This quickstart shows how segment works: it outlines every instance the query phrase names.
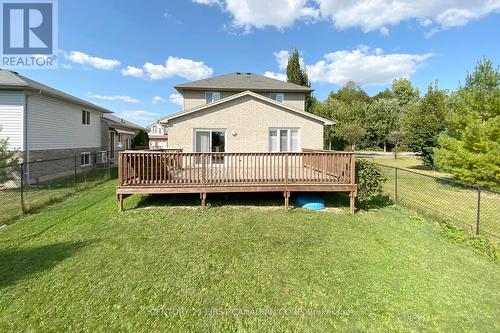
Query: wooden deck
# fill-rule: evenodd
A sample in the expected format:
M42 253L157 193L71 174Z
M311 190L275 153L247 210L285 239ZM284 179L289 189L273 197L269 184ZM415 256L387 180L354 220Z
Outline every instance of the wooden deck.
M290 193L315 191L328 192L350 192L350 209L353 213L356 192L355 175L355 156L351 153L310 150L304 149L304 151L295 153L187 153L176 151L130 151L120 152L118 160L119 174L117 193L120 211L123 207L123 198L129 195L141 193L157 194L172 193L200 193L201 202L204 206L207 193L228 192L283 192L285 200L285 207L288 208Z

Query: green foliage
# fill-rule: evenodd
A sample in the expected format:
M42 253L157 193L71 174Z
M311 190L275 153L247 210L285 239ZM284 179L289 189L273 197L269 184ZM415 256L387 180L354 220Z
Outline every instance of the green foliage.
M336 92L332 91L328 97L328 100L332 100L331 99L346 103L348 105L352 105L355 103L369 103L371 99L367 93L359 86L353 81L348 81L343 87Z
M149 136L147 132L141 129L132 141L132 145L133 147L148 146L149 144Z
M409 104L416 103L419 99L420 92L418 88L414 88L410 80L405 78L394 79L392 85L392 91L401 107L407 106Z
M396 98L396 97L395 93L391 90L387 88L384 89L384 90L378 93L374 96L372 98L374 101L382 99L389 99Z
M294 48L289 57L287 67L287 82L293 83L299 85L309 87L311 86L308 77L305 67L301 65L301 61L298 49ZM315 98L310 94L305 98L305 111L310 112L315 102Z
M467 75L465 87L460 88L452 97L451 112L448 118L448 129L439 139L440 148L436 150L436 164L445 171L450 172L462 181L496 188L500 188L500 74L498 66L495 70L491 61L485 59L476 66L474 73Z
M343 139L350 145L352 150L354 151L355 150L355 146L360 140L364 138L366 134L366 130L360 125L356 123L345 123L338 127L339 132Z
M438 140L439 136L446 128L446 120L448 112L447 99L447 95L444 90L440 90L436 81L435 85L429 85L427 93L418 104L414 105L408 110L405 118L404 131L406 135L406 145L412 151L418 154L426 166L434 166L434 148L438 146Z
M357 194L357 198L358 202L362 203L366 203L374 199L382 194L383 186L387 179L383 174L379 167L373 162L365 159L356 159L356 172Z
M376 100L370 104L365 122L365 126L370 134L370 141L378 145L382 145L386 148L389 136L390 133L400 129L401 109L397 99L393 98L391 99L380 99Z
M18 151L13 151L8 149L8 139L0 139L0 184L8 180L12 179L12 168L6 168L7 166L12 165L18 164L20 161L20 155Z
M388 137L388 142L394 145L393 151L394 155L394 158L397 159L397 155L400 151L401 145L405 138L405 135L403 131L397 130L392 132L391 132Z

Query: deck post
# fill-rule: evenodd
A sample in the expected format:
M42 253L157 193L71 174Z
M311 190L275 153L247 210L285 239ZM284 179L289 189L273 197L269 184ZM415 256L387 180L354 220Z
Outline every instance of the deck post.
M118 211L121 212L123 211L123 194L118 194Z
M355 203L356 193L355 191L351 191L349 194L350 200L350 214L354 214L355 212Z
M289 191L285 191L284 193L285 205L285 210L288 210L289 208L289 201L290 193Z
M206 199L207 193L205 192L201 192L200 195L201 203L201 207L206 207Z

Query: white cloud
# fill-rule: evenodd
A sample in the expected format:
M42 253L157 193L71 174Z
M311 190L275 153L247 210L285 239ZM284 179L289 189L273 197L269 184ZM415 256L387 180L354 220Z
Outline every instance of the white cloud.
M379 31L383 36L388 36L389 34L389 29L386 27L384 26L380 28Z
M350 80L352 80L361 85L376 85L390 83L395 78L411 76L432 54L406 54L402 53L394 54L384 54L382 49L378 48L372 51L366 46L361 45L356 49L352 51L343 50L326 54L323 59L311 65L307 65L306 67L309 78L312 82L326 82L340 85Z
M287 79L287 75L282 73L277 73L270 71L266 71L264 74L264 76L275 79L283 81L286 81Z
M143 69L132 66L126 66L128 67L121 70L122 75L126 76L130 76L138 78L140 78L144 76L144 72Z
M151 121L159 117L157 113L141 110L131 110L129 111L125 111L121 112L118 116L125 119L132 121Z
M172 103L183 106L183 99L182 95L181 95L177 93L172 93L169 98Z
M155 104L165 103L166 101L165 99L160 96L154 96L152 100L152 103Z
M129 103L138 103L139 101L138 99L130 97L131 96L123 96L119 95L111 96L100 95L96 94L88 93L88 96L92 98L104 100L113 101L121 101Z
M249 31L253 28L264 28L269 26L281 29L289 27L298 21L307 21L330 20L336 28L340 30L359 26L364 32L374 31L385 27L381 33L390 26L397 25L406 20L416 19L428 25L435 23L444 28L466 25L471 20L478 19L500 10L500 1L496 0L422 0L418 1L412 0L276 0L272 1L266 0L192 0L197 3L208 5L220 4L221 10L230 14L233 26Z
M322 17L330 19L338 29L344 29L354 27L359 27L366 32L376 30L388 25L396 25L405 20L416 19L428 25L433 21L444 27L452 27L467 24L469 21L483 17L489 14L500 10L500 2L497 0L478 0L474 1L462 0L423 0L419 1L409 0L360 0L356 1L342 0L314 0L318 3Z
M278 64L280 70L283 70L287 68L288 61L289 57L289 51L283 50L273 53L275 57Z
M129 66L125 69L121 69L124 76L132 76L140 78L142 77L146 77L152 80L160 80L176 76L190 80L197 80L210 77L213 73L213 69L206 65L201 61L195 61L193 60L169 56L164 65L162 64L155 64L148 62L144 64L142 69L137 67Z
M89 56L89 55L79 51L72 51L68 54L63 52L65 58L75 63L92 67L97 69L106 70L110 70L114 69L120 65L120 61L113 59L107 59L93 56Z
M193 2L200 4L209 5L220 4L220 1L218 0L193 0Z

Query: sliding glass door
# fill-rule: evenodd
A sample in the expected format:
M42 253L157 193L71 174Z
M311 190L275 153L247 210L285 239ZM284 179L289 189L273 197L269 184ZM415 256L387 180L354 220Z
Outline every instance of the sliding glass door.
M225 152L225 138L226 140L225 130L218 129L216 130L209 130L200 130L195 130L195 152ZM211 163L219 164L224 163L224 158L221 156L212 156ZM201 161L197 160L197 164L201 163Z

